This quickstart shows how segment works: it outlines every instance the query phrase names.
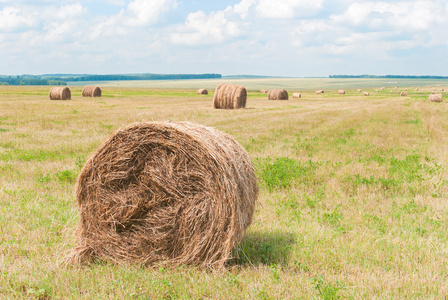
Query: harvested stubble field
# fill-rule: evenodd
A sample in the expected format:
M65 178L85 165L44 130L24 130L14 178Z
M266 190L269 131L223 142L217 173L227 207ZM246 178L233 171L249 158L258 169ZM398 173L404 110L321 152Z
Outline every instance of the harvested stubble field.
M220 299L377 298L442 298L448 294L447 268L448 260L448 103L429 103L427 91L422 94L409 88L406 98L386 90L376 93L372 87L369 98L343 86L347 95L337 95L337 88L316 96L315 90L301 91L303 98L286 101L267 101L267 95L249 90L246 110L213 110L213 91L207 96L195 94L197 89L156 90L123 88L103 88L103 98L81 98L82 87L72 87L72 101L49 101L47 87L0 87L0 298L75 299L146 298ZM73 233L79 218L74 194L74 182L89 155L116 129L131 123L152 120L186 120L214 127L230 134L247 149L255 166L260 187L260 196L253 223L239 248L234 251L235 259L229 262L226 272L219 273L187 266L170 268L115 265L98 262L85 267L67 266L62 263L75 242Z

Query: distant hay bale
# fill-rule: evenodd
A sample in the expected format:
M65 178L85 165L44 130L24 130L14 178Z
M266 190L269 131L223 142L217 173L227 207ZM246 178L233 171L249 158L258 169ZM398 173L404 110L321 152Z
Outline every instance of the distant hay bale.
M261 92L259 93L268 93L269 91L270 90L263 89L259 91Z
M219 109L234 109L245 108L247 99L247 91L245 87L240 85L234 84L227 84L221 83L216 87L213 100L214 108Z
M317 93L315 94L321 94L325 92L323 90L319 90L315 92Z
M358 93L359 92L363 91L361 89L357 89Z
M67 87L51 87L49 94L50 100L71 100L71 92L69 88Z
M269 91L268 96L268 100L288 100L289 98L288 92L286 90L282 89L273 89Z
M440 88L440 91L444 91L443 87L441 90Z
M206 89L199 89L197 92L197 94L202 95L208 95L208 90Z
M442 102L442 94L430 94L429 97L429 101L432 102Z
M100 88L96 86L91 86L87 85L89 86L85 86L82 91L82 97L100 97L102 96L102 92Z
M293 93L293 98L301 98L301 93Z
M406 96L409 94L405 91L402 91L400 94L400 96Z
M415 91L419 91L419 88L415 88Z
M363 92L364 97L365 96L369 96L371 94L368 92Z
M345 90L338 90L338 94L345 94Z
M374 91L378 93L380 91L377 89Z
M76 236L77 243L67 260L72 263L87 263L97 260L118 263L142 263L146 265L195 265L206 268L221 269L230 257L232 249L239 244L247 228L251 224L258 193L258 188L254 169L249 156L243 147L230 136L215 129L188 122L147 122L132 125L122 128L113 133L88 160L81 171L76 184L76 195L80 215Z
M384 90L385 88L386 87L381 87L380 90Z

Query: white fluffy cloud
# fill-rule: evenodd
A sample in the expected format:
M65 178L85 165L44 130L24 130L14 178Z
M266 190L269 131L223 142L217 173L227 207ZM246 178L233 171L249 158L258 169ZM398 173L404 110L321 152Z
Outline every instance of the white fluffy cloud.
M280 1L274 0L259 0L256 6L256 10L261 17L279 19L284 19L293 18L299 16L308 16L313 15L317 12L322 8L322 0L284 0Z
M365 26L371 30L392 30L397 29L409 31L422 30L426 30L432 25L443 21L444 17L437 13L443 10L443 7L440 3L428 1L400 1L391 3L389 2L375 2L372 1L368 2L355 3L349 6L347 10L344 14L332 17L339 23L346 23L355 26Z
M363 55L378 55L385 54L389 51L400 49L404 50L419 47L427 47L427 45L442 44L447 45L448 43L439 37L437 33L439 28L448 28L448 21L444 16L445 5L438 1L398 1L394 2L376 1L356 2L348 5L342 13L331 15L327 18L301 21L292 34L294 46L301 48L307 48L312 51L319 51L336 55L342 54Z
M29 28L35 25L37 20L37 14L27 13L16 7L6 7L0 11L0 32L9 32L26 28Z
M159 16L167 12L171 9L177 6L177 2L174 0L135 0L130 3L127 8L127 17L125 22L130 25L135 26L145 26L155 24L159 20Z
M186 23L178 28L178 32L171 34L171 39L172 43L177 44L190 45L213 44L220 43L230 38L238 36L241 33L238 22L230 21L227 17L229 10L224 11L213 12L208 15L201 11L196 12L188 15Z

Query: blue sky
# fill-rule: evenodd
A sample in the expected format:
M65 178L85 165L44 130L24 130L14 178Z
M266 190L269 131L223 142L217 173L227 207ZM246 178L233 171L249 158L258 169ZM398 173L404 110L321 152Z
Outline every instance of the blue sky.
M338 74L363 74L448 75L448 0L407 1L305 0L238 0L234 1L178 0L41 0L0 0L0 74L86 73L91 74L132 73L219 73L225 75L244 74L305 77Z

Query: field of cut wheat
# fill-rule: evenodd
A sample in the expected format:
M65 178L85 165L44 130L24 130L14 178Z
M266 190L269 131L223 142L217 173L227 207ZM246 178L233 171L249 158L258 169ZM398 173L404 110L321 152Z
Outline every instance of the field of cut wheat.
M213 109L213 85L186 87L135 87L103 86L102 98L81 98L82 87L70 86L72 99L64 101L48 100L49 87L0 87L0 298L47 299L252 299L375 299L439 299L448 296L447 266L448 262L448 106L445 94L442 103L428 102L428 96L435 88L422 83L418 91L413 87L398 87L357 83L328 85L315 83L305 88L287 86L290 96L288 101L270 101L258 89L268 85L263 81L248 86L247 108L233 110ZM74 192L76 179L89 156L117 129L133 123L162 120L189 121L213 127L232 136L247 150L254 166L260 191L253 221L240 245L234 249L224 271L215 271L194 266L144 266L137 264L115 264L99 260L83 267L66 263L65 257L75 245L75 230L80 216ZM196 95L197 87L209 88L209 95ZM301 98L292 98L292 92L301 92ZM325 89L324 94L316 94L316 89ZM400 96L400 91L406 91L408 96ZM358 86L369 95L357 91ZM342 87L346 94L337 94Z

